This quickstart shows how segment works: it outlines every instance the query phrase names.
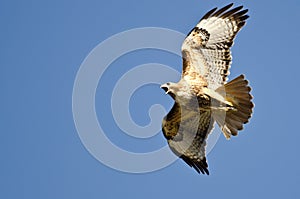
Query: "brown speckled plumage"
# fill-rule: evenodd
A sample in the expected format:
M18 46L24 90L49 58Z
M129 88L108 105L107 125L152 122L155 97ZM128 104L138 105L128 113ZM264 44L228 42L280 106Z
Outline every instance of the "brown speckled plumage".
M198 173L209 174L205 151L207 137L213 129L215 121L218 124L227 139L238 134L238 131L243 129L243 125L248 122L251 116L253 107L252 98L247 80L242 75L231 81L226 83L231 63L231 55L230 48L236 35L245 24L245 21L248 17L247 12L242 6L230 9L234 4L230 4L220 9L215 8L208 12L190 32L183 43L182 48L183 67L182 78L178 83L168 83L161 86L175 101L174 105L168 114L163 118L162 131L172 151L186 162L190 166L194 168Z

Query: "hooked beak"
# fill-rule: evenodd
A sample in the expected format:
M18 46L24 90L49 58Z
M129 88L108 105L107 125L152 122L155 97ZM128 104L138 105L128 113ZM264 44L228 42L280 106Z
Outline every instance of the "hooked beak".
M165 94L168 94L169 92L168 86L165 84L161 85L160 88L162 88L165 92Z

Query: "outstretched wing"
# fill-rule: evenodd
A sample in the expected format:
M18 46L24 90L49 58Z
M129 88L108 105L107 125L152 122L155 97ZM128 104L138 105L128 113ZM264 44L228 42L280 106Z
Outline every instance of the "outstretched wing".
M162 129L165 136L168 142L169 146L174 153L181 158L190 166L194 168L198 173L209 174L205 151L207 135L212 131L214 122L212 119L210 111L206 111L200 112L182 109L179 104L175 102L174 106L171 110L163 120L163 125Z
M220 9L215 8L208 12L191 31L187 36L182 45L183 69L182 76L189 82L189 76L194 76L196 72L203 77L208 82L208 88L215 89L224 84L227 80L227 75L228 77L232 58L231 57L230 47L233 45L233 41L236 35L245 24L245 20L250 16L246 15L248 9L243 10L243 6L235 7L237 8L230 9L234 4L230 4Z

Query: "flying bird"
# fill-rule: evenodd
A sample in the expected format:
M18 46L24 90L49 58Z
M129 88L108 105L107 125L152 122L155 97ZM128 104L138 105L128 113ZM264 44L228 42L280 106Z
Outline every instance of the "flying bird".
M176 83L169 82L161 85L161 88L175 100L174 105L167 115L163 118L162 125L162 130L170 148L175 154L186 162L189 166L194 168L197 172L209 175L208 165L206 159L205 147L208 136L212 131L216 122L226 138L238 135L238 131L242 130L244 124L248 122L252 114L252 110L254 106L250 92L251 89L243 74L228 82L227 81L232 60L230 48L232 47L234 38L245 24L248 10L240 6L232 8L233 4L230 4L220 9L215 8L206 13L196 26L190 32L184 40L181 51L182 51L183 67L180 81Z

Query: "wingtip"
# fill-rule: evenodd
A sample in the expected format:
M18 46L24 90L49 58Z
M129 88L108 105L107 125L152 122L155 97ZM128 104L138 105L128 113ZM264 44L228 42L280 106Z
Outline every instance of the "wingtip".
M212 9L205 14L199 21L209 18L218 8L216 7Z
M228 5L221 8L212 15L212 16L217 17L229 9L235 4L232 3L230 4L228 4Z

